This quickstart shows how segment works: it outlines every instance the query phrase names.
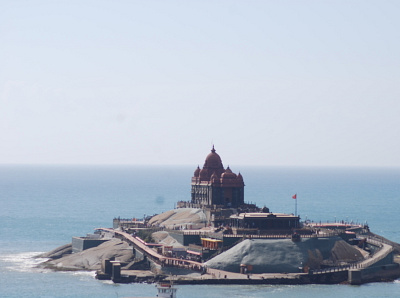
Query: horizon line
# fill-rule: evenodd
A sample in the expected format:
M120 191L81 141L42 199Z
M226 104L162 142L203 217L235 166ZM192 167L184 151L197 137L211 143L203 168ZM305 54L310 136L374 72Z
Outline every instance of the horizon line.
M46 166L50 167L54 166L67 167L91 167L89 166L98 167L198 167L194 164L153 164L115 163L0 163L0 167L9 166ZM264 168L268 167L273 168L354 168L352 169L358 168L362 169L362 168L391 169L400 169L400 166L374 165L275 165L261 164L257 165L251 164L237 164L232 167L236 169L240 167L253 167Z

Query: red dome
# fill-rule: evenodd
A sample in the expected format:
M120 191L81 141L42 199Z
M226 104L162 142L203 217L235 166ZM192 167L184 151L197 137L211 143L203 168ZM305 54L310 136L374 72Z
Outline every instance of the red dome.
M237 175L233 173L229 167L228 165L228 167L222 175L221 178L224 179L236 179L237 177Z
M217 169L218 168L223 168L223 165L220 157L216 152L213 145L213 147L210 154L208 154L206 158L204 166Z
M237 180L243 181L243 178L240 172L239 171L237 178L239 179Z
M198 166L194 173L194 177L199 177L200 171L200 170L199 166Z
M204 180L208 180L208 173L207 169L203 168L200 172L199 174L200 178L200 179Z
M219 178L216 172L213 172L213 173L210 178L210 181L215 184L215 183L219 183Z

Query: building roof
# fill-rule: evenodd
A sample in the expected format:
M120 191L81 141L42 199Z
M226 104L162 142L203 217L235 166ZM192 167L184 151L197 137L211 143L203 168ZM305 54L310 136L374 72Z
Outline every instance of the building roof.
M214 145L211 151L207 156L204 163L203 168L197 167L194 172L194 175L192 179L192 183L198 184L199 183L203 184L203 183L223 186L238 187L244 187L243 177L240 173L237 175L233 173L229 166L225 169L222 163L221 157L217 154Z
M218 169L222 169L224 168L220 156L217 154L215 149L213 145L213 147L210 154L208 154L205 161L204 166L204 167Z
M229 216L231 217L230 218L238 219L251 218L266 218L264 219L271 218L298 218L298 217L292 214L276 213L239 213L241 214Z
M222 240L210 238L202 238L200 239L205 241L212 242L219 242L217 243L224 242Z

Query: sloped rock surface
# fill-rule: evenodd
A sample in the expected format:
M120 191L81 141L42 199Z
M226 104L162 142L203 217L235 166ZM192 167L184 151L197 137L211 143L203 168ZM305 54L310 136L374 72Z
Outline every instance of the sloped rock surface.
M299 242L294 242L289 239L259 239L245 240L237 245L210 260L206 264L208 267L233 272L240 272L240 264L253 265L252 273L294 273L299 272L299 266L307 266L312 269L319 268L323 260L329 259L339 260L350 261L361 260L362 256L359 251L338 237L333 237L329 238L307 238L303 239Z
M59 247L49 252L38 255L37 258L43 258L58 259L69 254L72 254L72 243L70 243Z
M44 262L39 266L46 268L58 270L98 270L101 268L101 264L104 259L109 259L114 257L115 259L124 263L128 263L134 260L133 248L126 243L118 239L112 239L96 247L85 250L81 252L65 256L61 258Z
M204 227L206 220L206 216L203 210L194 208L179 208L164 212L155 216L150 219L149 224L154 226L165 227L169 229L182 228L187 229Z
M183 245L179 243L176 239L170 236L168 232L164 231L160 231L152 234L152 236L156 243L163 244L163 245L172 246L177 248L180 247L184 247Z

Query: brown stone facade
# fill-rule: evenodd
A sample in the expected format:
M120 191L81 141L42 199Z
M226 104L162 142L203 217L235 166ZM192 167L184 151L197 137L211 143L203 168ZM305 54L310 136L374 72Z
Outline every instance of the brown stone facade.
M224 168L220 157L213 146L211 152L207 156L203 168L197 167L192 178L191 187L191 203L198 204L202 206L220 205L229 208L235 208L244 204L244 183L242 175L233 173L229 167Z

